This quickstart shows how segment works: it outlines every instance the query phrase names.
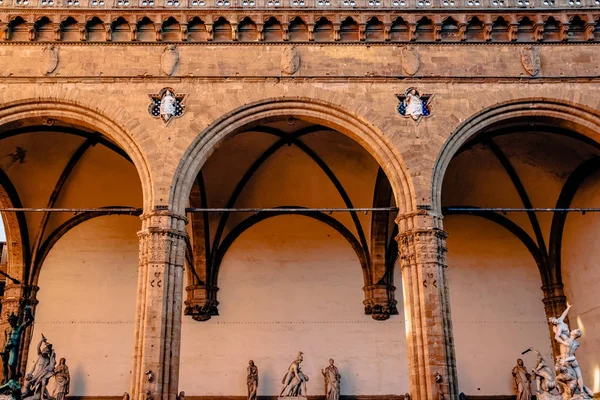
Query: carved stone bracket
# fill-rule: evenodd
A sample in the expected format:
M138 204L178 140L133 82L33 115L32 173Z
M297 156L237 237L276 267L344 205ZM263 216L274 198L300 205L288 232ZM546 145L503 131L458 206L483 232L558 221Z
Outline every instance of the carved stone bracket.
M217 301L216 296L218 290L217 286L193 285L186 287L187 297L185 304L184 314L187 316L191 316L195 321L207 321L213 316L218 316L218 306L219 302Z
M373 319L381 321L389 319L391 315L398 315L397 302L395 299L395 292L396 288L392 285L371 285L363 288L365 295L365 299L363 303L365 307L365 315L371 315Z

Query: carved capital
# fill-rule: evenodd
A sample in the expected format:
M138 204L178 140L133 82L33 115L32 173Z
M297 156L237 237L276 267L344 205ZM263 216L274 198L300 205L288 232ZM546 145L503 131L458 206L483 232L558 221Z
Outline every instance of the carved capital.
M218 302L215 297L219 288L215 286L195 285L185 287L187 297L185 304L184 315L190 316L197 321L207 321L213 316L218 316Z
M396 288L392 285L371 285L363 288L366 298L363 302L365 309L365 315L371 315L373 319L381 321L389 319L391 315L398 315L397 302L395 299L395 292Z

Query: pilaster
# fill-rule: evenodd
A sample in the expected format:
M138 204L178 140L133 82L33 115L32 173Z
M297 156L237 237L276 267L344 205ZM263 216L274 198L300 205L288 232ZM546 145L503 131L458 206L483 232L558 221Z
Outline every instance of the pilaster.
M132 376L131 399L136 400L175 400L177 396L181 331L181 323L183 288L183 276L186 244L185 217L171 214L166 211L156 211L142 216L142 230L138 233L139 241L139 263L134 345L134 356Z
M446 263L446 234L441 228L442 217L426 210L419 210L413 213L401 215L395 220L400 230L396 238L398 242L404 289L404 304L407 321L406 331L409 362L411 398L421 400L457 399L457 386L454 347L451 322L449 294L445 275ZM441 375L441 381L435 377Z

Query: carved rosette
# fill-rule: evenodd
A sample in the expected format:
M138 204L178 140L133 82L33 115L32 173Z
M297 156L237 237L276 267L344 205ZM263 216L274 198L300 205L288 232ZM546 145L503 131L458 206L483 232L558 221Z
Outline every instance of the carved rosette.
M186 286L187 297L185 304L184 315L190 316L197 321L207 321L213 316L218 316L218 306L219 302L216 299L216 295L218 288L214 286L196 285Z
M301 64L301 60L300 55L296 47L286 47L283 52L281 62L281 69L282 73L289 75L294 75L299 69Z
M401 49L401 54L402 68L405 73L410 76L414 76L418 71L420 67L420 60L418 52L413 46L407 46Z
M522 65L525 71L531 76L535 76L539 74L541 70L541 61L538 48L534 46L528 46L520 49L520 56Z
M164 50L161 56L161 71L168 76L173 75L179 63L179 53L175 45L168 45Z
M396 288L392 285L372 285L364 288L366 300L362 301L365 307L365 314L370 316L376 320L381 321L389 319L391 315L398 315L397 302L395 299L395 292Z

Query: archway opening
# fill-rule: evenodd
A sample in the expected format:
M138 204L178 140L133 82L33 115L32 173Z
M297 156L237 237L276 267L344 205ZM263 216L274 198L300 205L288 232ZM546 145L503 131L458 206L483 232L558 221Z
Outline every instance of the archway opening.
M66 358L73 381L70 394L77 396L106 396L122 394L128 388L131 363L134 313L137 282L137 231L141 226L138 216L143 205L141 180L130 156L115 140L89 127L85 116L80 124L76 123L75 107L65 106L71 111L30 110L32 116L17 118L19 106L13 106L13 114L0 109L0 164L1 208L27 208L25 212L1 211L7 236L6 272L22 284L6 283L7 300L2 303L2 323L6 325L7 315L18 314L25 304L32 305L36 323L26 331L21 340L22 351L18 369L23 377L37 359L37 345L43 333L53 345L58 358ZM117 345L105 346L104 341L109 337ZM71 212L55 212L56 208ZM115 289L122 295L114 296Z
M300 349L313 359L305 367L308 374L317 375L321 364L331 357L337 360L345 374L342 394L401 394L408 391L408 373L405 354L404 325L400 275L396 264L397 246L395 240L395 201L391 184L377 161L358 143L336 130L302 119L287 116L260 120L227 137L204 163L193 184L188 206L196 208L253 209L249 212L188 213L190 242L187 254L188 272L186 278L187 294L182 336L182 362L180 368L180 385L191 395L244 395L245 357L253 358L261 369L260 395L279 395L279 372ZM247 335L253 346L244 341L227 350L227 362L219 362L221 370L216 372L210 357L219 357L222 339ZM384 208L378 212L333 212L329 209ZM349 358L341 349L358 343L365 347ZM199 384L194 380L198 373L216 376ZM203 359L194 358L201 350Z
M600 144L589 138L594 136L591 130L559 116L556 110L545 115L515 116L502 119L500 111L485 123L484 117L465 124L465 133L472 126L480 126L469 135L457 134L456 140L462 140L462 144L453 154L444 175L441 198L445 229L448 233L448 272L459 385L459 390L468 395L508 395L514 393L512 377L509 373L522 356L528 368L535 366L535 357L531 355L520 356L522 351L534 347L540 350L549 364L553 364L553 335L547 321L548 316L560 316L568 300L574 305L569 314L570 329L585 327L586 335L579 340L584 350L578 355L586 384L592 388L595 383L593 374L599 363L588 355L600 351L599 342L593 338L599 335L600 301L579 289L582 282L599 285L600 273L591 267L598 255L585 239L600 226L600 215L556 211L576 207L597 207L600 200L594 193L599 186ZM547 207L548 212L536 210Z

